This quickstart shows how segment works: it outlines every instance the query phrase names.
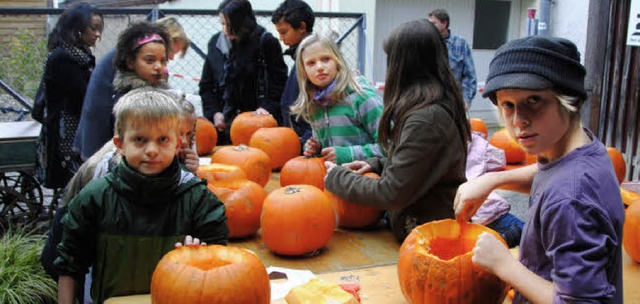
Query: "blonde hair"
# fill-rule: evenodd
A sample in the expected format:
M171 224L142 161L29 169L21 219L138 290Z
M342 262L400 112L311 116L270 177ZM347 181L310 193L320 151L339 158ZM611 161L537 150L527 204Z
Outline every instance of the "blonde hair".
M324 49L329 51L332 58L336 63L337 72L335 80L335 86L330 97L329 105L332 106L344 100L347 95L348 88L354 90L359 94L362 93L362 89L355 79L353 74L349 69L337 45L330 37L317 34L314 33L306 37L299 45L296 52L296 59L295 59L297 79L300 92L297 99L294 104L290 107L291 113L309 121L317 106L313 101L313 96L318 87L310 82L305 70L302 54L307 47L317 43Z
M113 153L112 160L118 163L121 158L114 143L111 140L106 143L96 152L80 166L77 172L73 176L67 185L65 191L62 201L62 206L66 206L90 181L94 179L95 171L98 165L109 153Z
M140 124L145 125L152 125L160 123L165 123L174 124L176 133L179 133L179 123L182 110L179 105L174 94L151 87L146 87L133 90L122 96L114 106L113 113L115 120L115 136L120 137L125 133L127 127L132 127Z
M190 47L191 41L188 37L182 26L175 17L166 17L159 19L155 22L164 27L170 37L172 41L182 41L184 44L181 50L180 58L183 58Z

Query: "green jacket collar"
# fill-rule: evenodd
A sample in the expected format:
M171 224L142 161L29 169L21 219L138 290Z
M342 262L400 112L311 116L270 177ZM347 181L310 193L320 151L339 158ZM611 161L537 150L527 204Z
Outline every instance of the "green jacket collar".
M180 185L181 169L177 158L174 159L170 166L157 176L150 177L141 174L130 167L123 157L121 162L114 170L112 174L108 175L107 179L119 193L120 192L132 202L143 206L147 206L172 203L177 197Z

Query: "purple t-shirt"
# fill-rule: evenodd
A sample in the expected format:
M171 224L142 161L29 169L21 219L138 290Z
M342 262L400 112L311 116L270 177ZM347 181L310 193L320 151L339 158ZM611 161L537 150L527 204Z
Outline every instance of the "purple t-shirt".
M552 163L540 165L532 185L530 200L530 217L524 228L520 246L520 260L528 269L547 280L553 281L555 288L554 303L623 303L622 280L622 230L624 219L624 210L617 180L609 157L603 144L589 131L585 129L592 142L573 151ZM529 303L521 294L516 293L513 303Z

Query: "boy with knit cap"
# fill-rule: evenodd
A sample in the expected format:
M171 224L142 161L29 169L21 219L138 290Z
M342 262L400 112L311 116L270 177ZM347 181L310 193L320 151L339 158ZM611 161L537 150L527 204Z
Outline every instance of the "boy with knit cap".
M624 211L615 174L605 147L592 132L582 126L580 119L580 109L587 96L584 86L585 69L580 63L580 55L575 45L566 39L534 36L512 41L499 48L491 63L483 97L488 97L498 108L500 118L513 138L530 154L537 155L539 163L518 169L488 173L459 186L454 205L458 219L466 221L472 216L492 190L508 182L531 190L529 217L521 238L519 261L515 260L504 246L490 234L481 234L474 249L473 262L493 273L512 286L517 291L513 303L575 303L623 303L621 249Z

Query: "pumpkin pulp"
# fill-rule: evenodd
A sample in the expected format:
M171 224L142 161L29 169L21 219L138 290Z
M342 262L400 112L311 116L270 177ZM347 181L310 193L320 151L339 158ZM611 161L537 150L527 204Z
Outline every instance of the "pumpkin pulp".
M440 259L446 261L450 260L458 256L471 252L475 245L475 240L471 239L459 239L439 238L431 240L429 244L424 244L427 246L427 250L430 254L434 255Z

